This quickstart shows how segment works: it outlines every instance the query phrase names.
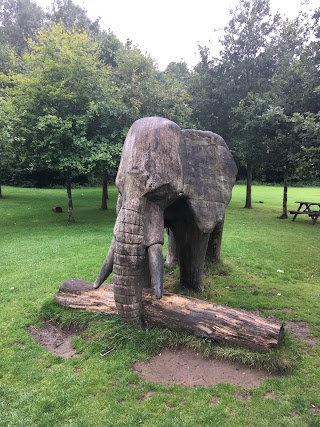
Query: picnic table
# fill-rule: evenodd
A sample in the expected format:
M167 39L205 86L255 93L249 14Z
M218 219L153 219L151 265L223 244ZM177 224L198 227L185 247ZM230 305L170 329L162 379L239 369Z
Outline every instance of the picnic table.
M299 206L297 210L290 210L289 213L294 215L292 221L294 221L299 214L305 214L312 218L312 222L314 226L317 220L320 215L320 202L296 201L298 202L294 202L299 204ZM313 209L316 205L317 209Z

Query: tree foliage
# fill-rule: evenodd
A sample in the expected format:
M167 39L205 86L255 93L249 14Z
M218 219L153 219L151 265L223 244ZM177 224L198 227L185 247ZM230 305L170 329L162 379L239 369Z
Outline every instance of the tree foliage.
M295 130L301 142L300 161L298 167L298 171L303 180L306 180L310 182L316 182L320 181L320 113L315 114L313 113L308 113L304 114L294 114L295 124Z
M283 177L285 183L290 178L306 180L319 179L320 35L320 8L310 13L305 10L292 19L270 14L269 0L239 0L222 32L220 56L213 58L208 46L199 46L199 62L191 72L185 62L171 62L164 72L159 71L155 61L130 40L123 44L112 31L101 31L99 19L93 21L87 17L86 11L71 0L54 0L50 9L45 12L31 0L0 0L0 88L1 92L0 129L0 155L1 177L5 180L14 168L26 167L30 170L49 168L65 175L70 180L77 173L100 175L106 191L106 183L114 178L120 157L123 140L132 122L140 117L157 115L167 117L182 126L211 130L222 135L230 146L240 167L247 170L247 194L245 207L251 207L251 183L254 176L264 170Z
M86 14L86 10L81 7L77 5L71 0L53 0L53 3L51 5L51 9L48 15L50 21L58 24L61 23L66 30L70 30L74 29L80 31L84 31L90 34L99 34L100 30L100 18L98 18L94 21L90 20Z
M23 54L23 73L12 73L6 80L7 86L4 90L3 113L7 121L6 132L12 131L11 138L19 147L20 160L27 163L31 169L45 167L61 171L69 184L73 174L91 170L98 150L96 143L102 128L110 126L111 121L117 118L119 105L117 90L112 81L112 72L99 61L98 47L86 33L64 30L62 24L53 24L47 29L41 31L36 42L29 39L28 52ZM70 204L70 221L72 221L72 210ZM20 141L15 141L18 135Z
M266 96L249 92L232 111L233 117L232 127L234 138L232 146L238 163L241 165L246 165L246 172L247 186L245 208L252 208L251 192L253 168L260 165L265 165L267 161L266 158L267 150L265 145L266 129L266 125L263 114L268 110L271 100Z
M305 117L307 112L317 114L319 110L319 33L319 9L314 12L312 16L305 11L300 13L292 20L270 13L269 1L255 0L240 0L236 8L230 12L230 19L221 36L221 50L219 58L212 58L208 46L199 46L200 59L191 78L191 86L193 118L197 125L218 132L226 139L233 151L239 166L246 166L247 191L245 207L251 207L251 187L252 177L256 170L271 169L284 175L285 169L288 177L295 177L303 168L294 168L294 160L299 155L299 162L302 162L301 149L305 153L303 161L315 151L303 148L295 126L297 112ZM277 155L271 156L270 146Z
M308 112L315 113L319 111L320 105L320 93L314 89L320 84L319 61L318 55L319 45L314 37L315 28L315 24L308 15L301 12L296 18L291 20L285 19L279 21L278 32L270 44L269 49L275 60L275 67L272 79L272 92L277 104L283 108L286 114L291 115L297 112L301 113Z
M164 116L171 120L175 121L182 126L190 125L191 110L189 105L190 101L190 97L186 85L177 78L174 74L168 73L162 73L157 70L154 60L151 57L143 55L138 47L129 44L122 49L119 49L115 58L116 65L114 69L116 81L122 95L123 103L126 107L126 123L122 123L129 125L135 120L141 117L150 116Z
M0 0L0 45L2 46L6 45L15 49L18 54L21 54L27 47L29 38L35 39L37 33L45 21L45 14L42 8L37 5L36 3L29 0Z

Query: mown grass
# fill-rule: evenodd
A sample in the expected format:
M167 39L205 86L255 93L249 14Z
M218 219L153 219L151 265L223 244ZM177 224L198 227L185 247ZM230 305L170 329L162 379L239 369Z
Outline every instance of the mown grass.
M60 204L66 212L65 190L20 189L4 187L4 197L0 202L0 293L1 297L0 346L0 426L10 427L47 426L184 426L240 426L265 427L269 426L320 427L320 349L304 343L287 334L283 349L263 355L243 350L218 348L206 340L155 328L139 330L123 324L117 319L56 307L52 298L62 282L72 277L93 281L99 270L112 236L116 189L110 188L109 211L99 211L100 189L74 189L76 224L68 226L65 215L51 212L51 205ZM258 310L265 316L272 315L285 322L290 320L307 322L313 336L320 337L320 279L319 222L312 226L310 219L298 217L296 221L280 220L282 195L281 187L255 186L253 190L254 209L243 209L245 187L240 185L235 187L232 201L227 210L223 244L223 263L215 268L208 266L205 275L205 291L202 297L215 302L249 310ZM236 396L241 388L227 384L203 388L186 389L180 386L165 386L146 382L130 369L132 362L145 359L165 346L175 347L180 345L195 348L208 356L242 360L248 364L292 369L284 376L270 378L253 390L251 400L241 401ZM82 328L82 335L74 339L73 344L81 356L62 360L35 343L25 329L30 325L39 325L41 316L67 326L76 325ZM310 199L320 200L320 188L289 188L289 208L294 209L296 200ZM167 273L167 288L184 293L177 285L177 270ZM212 396L219 396L219 404L210 406ZM100 353L113 349L107 356L101 358ZM142 399L149 391L155 392L147 399ZM264 399L271 392L275 399Z

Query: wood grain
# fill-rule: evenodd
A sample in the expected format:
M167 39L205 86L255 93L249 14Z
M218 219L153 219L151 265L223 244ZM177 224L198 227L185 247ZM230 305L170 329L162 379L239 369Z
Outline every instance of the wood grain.
M155 299L150 290L142 290L143 319L146 324L163 326L173 330L192 333L198 336L210 338L222 345L247 348L262 351L279 348L283 340L284 332L284 326L273 320L266 319L258 315L244 311L177 294L165 293L161 299ZM62 284L55 297L56 302L61 306L108 314L117 314L113 293L113 285L103 285L97 290L93 290L93 284L76 279L71 279Z

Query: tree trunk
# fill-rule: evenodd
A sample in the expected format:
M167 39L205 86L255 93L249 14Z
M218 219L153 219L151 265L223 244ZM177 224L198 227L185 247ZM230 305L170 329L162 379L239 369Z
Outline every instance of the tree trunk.
M241 310L215 304L205 301L176 294L165 293L161 299L156 299L151 291L144 289L142 293L143 319L146 324L160 325L174 330L192 333L198 336L209 338L220 344L230 346L238 346L263 351L279 347L283 341L284 329L283 325L273 320L265 319L258 315ZM108 314L116 314L117 312L113 296L113 285L103 285L98 289L94 291L92 283L84 282L77 279L72 279L62 284L55 297L56 302L61 306Z
M68 200L68 223L70 224L75 222L73 208L72 194L71 177L71 173L70 168L68 168L66 178L66 184Z
M243 207L250 209L252 208L252 199L251 195L252 189L252 165L251 163L247 163L246 172L247 170L246 185L246 199L245 206Z
M107 173L105 169L103 169L102 182L102 190L101 209L103 210L107 210L108 208L107 204L108 196L108 180Z
M287 209L287 205L288 187L288 171L286 165L284 168L284 178L283 197L283 205L281 218L283 219L287 219L288 218Z

